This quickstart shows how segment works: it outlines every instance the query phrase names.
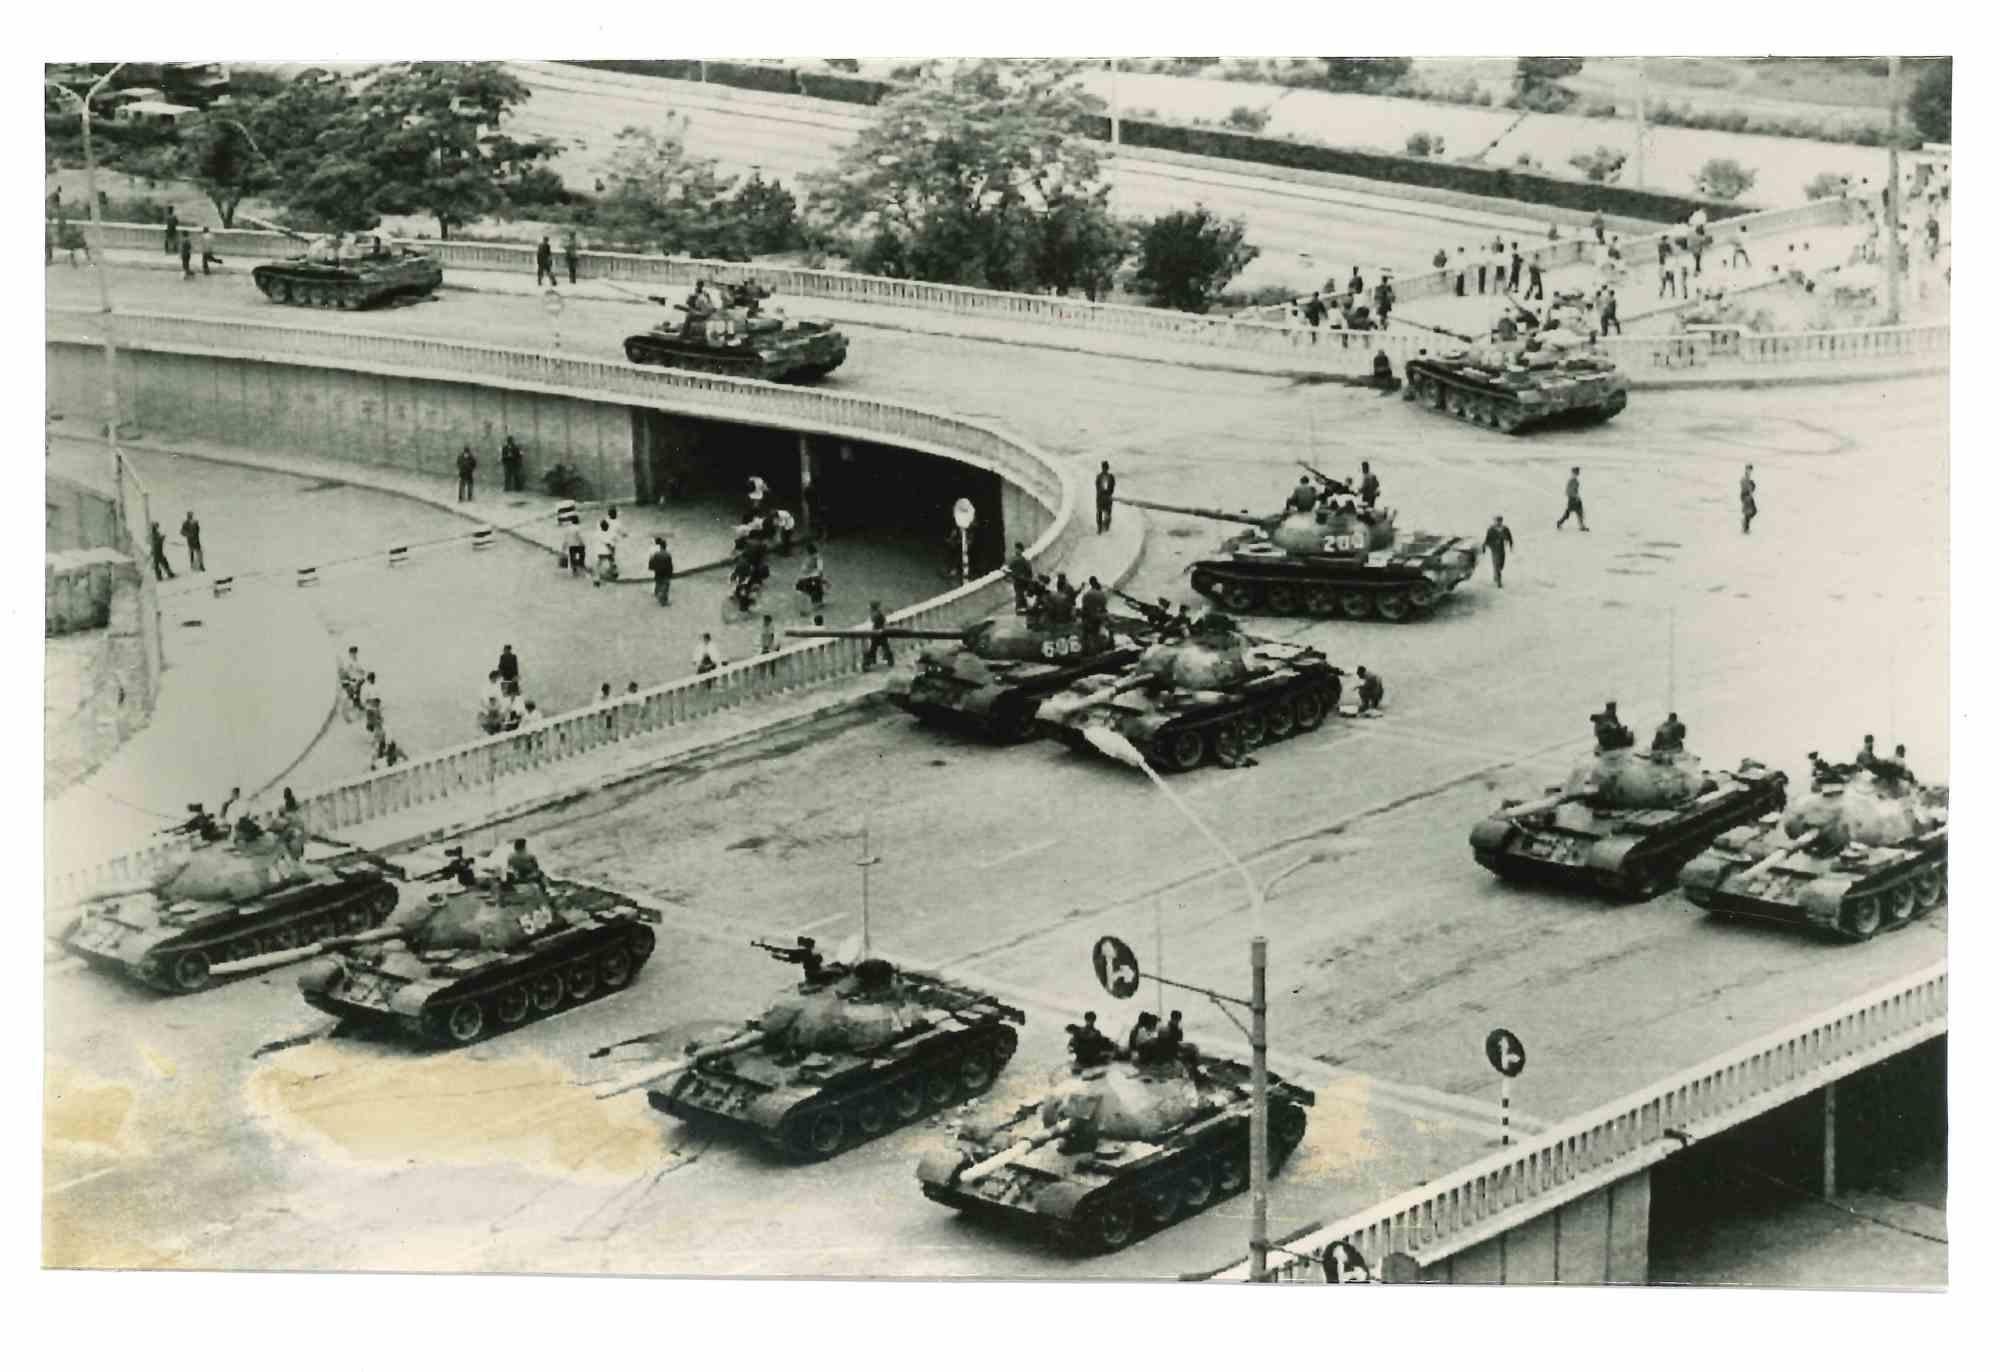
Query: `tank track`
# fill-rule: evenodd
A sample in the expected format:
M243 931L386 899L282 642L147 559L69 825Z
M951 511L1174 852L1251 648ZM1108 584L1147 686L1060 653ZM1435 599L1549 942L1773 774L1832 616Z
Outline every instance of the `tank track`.
M377 289L360 282L316 282L274 277L256 282L261 292L276 303L316 308L328 308L349 311L365 309L407 297L414 301L428 298L438 285Z
M128 975L152 987L173 994L192 994L216 984L210 967L265 954L282 952L333 937L360 933L379 926L395 911L400 897L397 887L385 878L360 880L336 902L250 916L244 921L218 921L223 927L212 933L190 932L167 941L149 957L156 960L158 970L148 975L135 964L78 949L78 954L94 966Z
M583 938L556 961L543 961L534 949L527 950L520 965L507 971L502 981L488 982L482 974L479 987L462 993L454 989L440 993L425 1004L417 1025L398 1019L430 1043L455 1048L519 1028L530 1022L619 992L635 979L657 946L653 931L642 923L613 928L615 939ZM605 932L603 925L578 931L589 935Z
M902 1063L884 1074L820 1093L789 1110L776 1132L753 1131L795 1163L821 1162L950 1106L985 1093L1005 1069L1018 1047L1018 1034L1005 1024L990 1024L965 1032L917 1059ZM648 1096L655 1108L694 1123L723 1123L720 1117L673 1101L668 1090L654 1090Z
M1211 760L1232 767L1259 748L1294 734L1315 732L1336 709L1340 695L1339 679L1330 675L1294 682L1278 693L1254 695L1195 717L1172 720L1146 740L1131 739L1161 771L1185 772ZM1077 729L1059 729L1061 740L1078 752L1096 753Z
M1190 575L1193 590L1236 614L1263 613L1281 617L1304 616L1318 618L1378 619L1397 624L1429 615L1448 594L1421 576L1390 581L1343 576L1310 577L1274 568L1271 574L1250 574L1237 565L1197 564Z
M1506 393L1487 391L1424 372L1411 375L1403 393L1407 401L1421 404L1463 421L1512 435L1533 424L1586 415L1607 421L1625 408L1628 398L1622 389L1598 405L1543 414L1524 413Z
M1032 703L999 708L985 713L972 712L933 702L914 700L901 692L891 696L895 703L923 725L941 730L968 733L998 745L1012 745L1028 741L1034 737L1035 721Z
M1718 891L1704 898L1689 897L1720 918L1741 917L1794 925L1808 924L1843 942L1864 943L1882 933L1908 927L1948 901L1948 852L1938 850L1900 869L1857 884L1844 893L1832 927L1813 923L1791 906L1742 898Z
M741 379L801 383L819 380L838 367L844 358L826 363L800 363L795 365L774 367L762 363L753 356L733 357L725 353L665 348L642 336L626 339L624 347L628 361L636 365L654 366Z

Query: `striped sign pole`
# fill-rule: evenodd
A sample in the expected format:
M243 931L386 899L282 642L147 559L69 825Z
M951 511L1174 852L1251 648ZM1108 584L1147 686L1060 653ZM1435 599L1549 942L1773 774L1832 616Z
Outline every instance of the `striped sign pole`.
M494 531L490 528L483 528L474 532L472 539L472 546L475 551L482 551L491 547L494 539Z
M556 521L559 527L564 527L577 524L579 520L577 509L574 501L565 501L556 508Z
M391 567L401 566L407 562L409 554L409 550L407 545L391 547L388 551L388 562Z
M302 588L318 584L319 577L316 566L300 567L296 575L296 585Z
M221 598L230 594L233 590L234 576L217 577L212 584L212 594L214 598Z

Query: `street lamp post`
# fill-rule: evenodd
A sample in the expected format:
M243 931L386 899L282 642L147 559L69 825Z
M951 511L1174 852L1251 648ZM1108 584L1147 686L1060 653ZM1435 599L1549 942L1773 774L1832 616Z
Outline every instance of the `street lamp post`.
M85 163L89 222L93 231L85 241L99 290L107 400L110 415L106 432L111 474L121 511L123 507L123 485L119 468L118 430L121 414L117 382L116 348L113 327L113 306L103 257L102 224L97 188L92 129L92 103L124 65L121 61L104 74L80 97L73 91L45 77L45 85L78 103Z
M1901 323L1902 283L1903 270L1901 228L1902 210L1899 155L1901 102L1900 97L1900 57L1892 55L1888 57L1889 73L1889 147L1887 198L1884 207L1887 273L1886 287L1887 323L1893 325Z
M1251 976L1250 1023L1252 1120L1250 1134L1251 1216L1248 1258L1249 1280L1255 1284L1265 1281L1268 1248L1268 1183L1269 1179L1266 962L1268 944L1260 931L1251 940ZM1113 730L1099 726L1085 726L1084 737L1101 753L1142 772L1177 810L1207 840L1242 881L1249 896L1252 928L1261 931L1263 924L1263 890L1221 838L1170 788L1135 746Z

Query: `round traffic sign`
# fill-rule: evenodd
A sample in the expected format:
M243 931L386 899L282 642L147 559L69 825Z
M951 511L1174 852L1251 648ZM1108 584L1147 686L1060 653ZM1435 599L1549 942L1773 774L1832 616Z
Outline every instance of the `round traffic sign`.
M1114 936L1105 936L1098 939L1092 950L1092 961L1096 976L1102 987L1114 997L1122 999L1132 997L1138 989L1140 977L1137 958L1130 946Z
M1343 1240L1329 1245L1322 1254L1322 1264L1328 1284L1368 1284L1371 1278L1366 1262L1352 1244Z
M555 288L550 288L543 293L544 307L546 312L552 317L559 317L564 309L566 303Z
M1526 1060L1525 1048L1519 1039L1504 1028L1497 1028L1488 1035L1485 1042L1485 1051L1489 1061L1496 1071L1509 1078L1518 1076L1524 1067Z
M955 502L952 512L957 527L963 530L971 528L976 520L976 511L971 501L965 498L960 498Z

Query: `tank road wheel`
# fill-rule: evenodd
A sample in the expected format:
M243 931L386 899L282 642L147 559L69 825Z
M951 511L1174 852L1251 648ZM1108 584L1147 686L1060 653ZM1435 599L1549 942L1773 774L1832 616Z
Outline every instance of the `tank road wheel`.
M297 946L297 931L287 926L275 929L264 935L259 941L260 949L265 953L287 951Z
M1159 1183L1148 1187L1141 1193L1140 1202L1146 1222L1152 1227L1163 1228L1172 1223L1180 1212L1181 1194L1179 1179L1166 1179Z
M1267 613L1277 616L1292 616L1298 613L1300 598L1297 588L1287 585L1278 584L1268 587L1266 594Z
M845 1140L845 1124L841 1116L834 1110L817 1110L795 1122L792 1128L795 1149L810 1159L825 1159L839 1152Z
M1262 717L1262 728L1265 738L1272 741L1280 740L1292 734L1296 727L1296 708L1293 699L1282 698L1268 706Z
M1084 1237L1090 1246L1101 1252L1112 1252L1123 1248L1132 1240L1135 1230L1134 1212L1130 1201L1111 1199L1092 1209L1085 1223Z
M536 1012L546 1014L556 1009L562 1002L564 994L563 980L555 972L546 973L535 980L530 988L530 1000Z
M1253 751L1275 735L1269 734L1265 714L1251 712L1243 717L1236 726L1246 753Z
M608 951L597 963L597 977L600 984L607 991L619 990L631 980L633 973L631 956L626 949L621 947Z
M1234 723L1224 723L1214 728L1211 746L1218 765L1233 766L1241 763L1248 751L1241 731Z
M864 1137L874 1137L888 1131L892 1123L892 1117L888 1102L882 1094L876 1093L864 1097L854 1104L853 1120L856 1131Z
M1916 911L1920 913L1929 911L1938 904L1944 894L1944 879L1942 869L1930 868L1917 873L1913 880L1912 887Z
M1218 596L1226 608L1238 614L1250 613L1257 608L1259 597L1257 588L1249 582L1222 582L1217 588Z
M1882 926L1882 909L1877 897L1869 895L1854 898L1839 914L1839 927L1846 936L1856 942L1866 941L1875 936Z
M364 932L375 922L375 917L368 905L357 905L351 907L344 912L340 920L341 932L348 934Z
M225 951L225 961L233 962L257 956L259 951L256 940L248 938L241 938L231 941Z
M888 1089L888 1100L890 1110L898 1124L906 1124L920 1117L925 1111L924 1079L920 1076L914 1076L892 1084Z
M1439 599L1439 593L1436 587L1428 581L1414 583L1406 593L1412 611L1418 614L1428 614L1435 606Z
M210 982L210 964L208 958L199 952L187 951L176 956L169 969L169 976L174 990L182 994L202 990Z
M1205 1208L1215 1196L1216 1189L1210 1169L1206 1163L1197 1162L1187 1170L1180 1181L1181 1203L1186 1212L1192 1214Z
M1305 593L1303 599L1303 607L1307 615L1323 618L1331 617L1340 611L1339 596L1328 587L1311 587Z
M644 350L634 343L628 341L624 348L629 363L642 366L648 360L644 354Z
M443 1021L446 1033L453 1042L460 1044L468 1044L479 1038L486 1028L484 1012L476 1001L466 1000L453 1007Z
M953 1079L944 1073L928 1070L918 1076L917 1081L927 1108L934 1111L949 1104L953 1097Z
M1497 427L1504 433L1511 435L1518 433L1526 421L1524 416L1510 411L1502 413L1498 418Z
M564 990L569 998L576 1001L582 1001L589 998L597 988L597 976L594 967L587 963L576 963L564 969L563 978Z
M1905 881L1883 892L1880 898L1883 920L1887 927L1899 927L1910 920L1915 910L1915 892L1913 882Z
M289 303L291 296L290 284L282 280L272 280L265 289L267 295L277 303Z
M983 1047L970 1049L960 1061L957 1067L958 1084L962 1092L968 1096L978 1095L989 1087L995 1079L995 1073L989 1053Z
M399 902L399 894L395 887L384 883L382 887L368 897L367 908L377 921L385 919L394 912Z
M1343 591L1338 598L1342 615L1354 619L1363 619L1369 617L1374 602L1366 590L1355 590Z
M1171 771L1188 771L1200 765L1206 752L1206 746L1201 732L1193 729L1185 729L1172 734L1167 743L1167 759Z
M1248 1183L1247 1139L1242 1153L1231 1150L1218 1159L1215 1172L1216 1188L1219 1194L1228 1195L1242 1190Z
M1301 693L1292 704L1295 732L1305 733L1317 730L1324 721L1326 711L1323 694L1318 689L1310 689Z
M339 923L331 918L323 918L312 922L307 931L306 941L310 943L322 943L335 936Z
M511 1027L519 1024L527 1018L530 1006L530 997L527 987L518 984L501 990L495 999L495 1015L501 1024Z
M1375 598L1375 610L1382 620L1394 623L1401 623L1410 617L1410 599L1403 591L1381 591Z

